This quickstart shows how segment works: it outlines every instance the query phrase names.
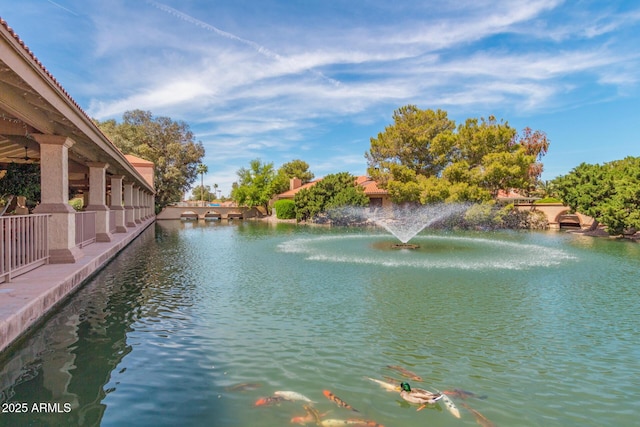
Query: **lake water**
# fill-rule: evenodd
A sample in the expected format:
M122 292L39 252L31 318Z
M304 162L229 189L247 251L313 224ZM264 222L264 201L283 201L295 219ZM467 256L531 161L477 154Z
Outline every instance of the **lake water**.
M255 407L255 402L280 390L295 391L308 397L325 419L365 418L385 426L466 426L494 424L500 426L634 426L640 414L640 245L633 243L590 238L558 232L540 233L495 232L491 233L423 232L410 242L421 245L418 250L390 249L396 239L381 230L325 228L255 222L217 223L164 221L147 230L42 325L0 359L0 425L206 426L288 426L293 417L306 415L301 401ZM462 416L454 419L441 402L418 412L395 392L388 392L366 378L407 380L416 388L471 391L475 396L452 397ZM357 409L358 413L337 406L322 394L327 389ZM389 365L401 366L424 378L423 383L407 379Z

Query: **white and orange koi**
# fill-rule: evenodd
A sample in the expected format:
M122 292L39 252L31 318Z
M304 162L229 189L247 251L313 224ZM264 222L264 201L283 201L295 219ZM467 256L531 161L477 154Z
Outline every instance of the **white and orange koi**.
M461 418L461 416L460 412L456 406L453 402L446 394L442 393L440 393L442 397L441 398L442 401L448 411L456 418Z
M275 393L274 391L274 396L282 397L286 400L293 401L301 401L309 403L315 403L307 397L301 394L294 391L276 391Z
M270 396L268 397L264 397L259 399L255 402L255 406L267 406L282 403L280 402L287 400L282 397L278 396Z
M391 383L372 378L368 377L364 377L371 381L376 383L386 390L389 391L396 391L396 392L400 390L399 386Z

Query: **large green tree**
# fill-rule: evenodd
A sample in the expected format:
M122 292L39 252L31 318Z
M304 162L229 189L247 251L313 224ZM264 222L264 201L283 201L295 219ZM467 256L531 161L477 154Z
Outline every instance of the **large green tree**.
M296 207L296 219L299 221L315 219L319 214L329 210L346 206L365 206L369 203L369 199L364 193L363 187L356 185L354 176L346 172L327 175L317 183L309 188L300 190L296 195L294 200Z
M544 133L526 128L521 136L505 122L496 120L492 115L487 119L470 119L457 127L444 111L422 110L410 105L401 108L394 113L394 122L375 138L371 138L371 150L365 154L368 162L368 174L379 182L388 192L393 202L430 203L444 201L484 201L496 196L499 190L512 188L523 189L533 188L542 171L541 157L546 153L549 143Z
M153 162L154 166L154 184L156 192L156 212L160 211L168 204L179 201L197 177L197 168L205 154L203 144L195 141L194 135L187 124L181 121L175 121L168 117L154 117L150 111L134 110L124 113L122 122L118 123L113 119L102 122L96 122L100 128L123 153L134 155Z
M268 205L272 195L272 185L276 174L274 168L273 163L264 163L259 159L255 159L250 162L249 168L242 168L237 171L239 179L232 187L231 198L240 205L251 206L261 206L268 210Z
M192 196L191 194L190 200L197 201L210 201L216 199L215 192L212 192L211 187L207 185L203 186L199 185L194 187L192 191Z
M622 160L613 161L602 165L582 163L567 174L556 178L553 182L558 196L573 210L592 217L596 220L594 227L599 223L605 225L610 234L619 234L632 228L640 229L640 157L628 157Z
M371 148L365 155L368 162L368 175L382 185L386 185L389 180L405 181L407 175L414 176L421 175L426 177L438 176L450 162L455 138L454 136L455 122L449 119L446 112L442 110L421 110L414 105L407 105L396 110L393 114L393 124L386 127L384 132L378 134L377 138L370 138Z

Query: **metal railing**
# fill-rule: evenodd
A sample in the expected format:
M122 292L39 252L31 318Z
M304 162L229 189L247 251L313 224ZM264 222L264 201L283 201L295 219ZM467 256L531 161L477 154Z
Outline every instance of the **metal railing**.
M81 248L95 242L96 240L96 211L89 211L85 212L75 212L75 243L77 247Z
M14 277L18 276L47 263L49 259L48 234L48 214L5 216L0 217L0 282L8 282Z

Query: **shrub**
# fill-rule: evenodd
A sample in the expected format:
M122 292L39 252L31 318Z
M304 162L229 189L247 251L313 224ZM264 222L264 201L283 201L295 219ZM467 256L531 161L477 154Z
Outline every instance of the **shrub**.
M69 204L77 211L81 211L83 207L83 199L81 198L75 198L71 200L70 199Z
M534 202L534 204L545 203L561 203L563 202L559 199L554 197L547 197L545 198L539 199Z
M279 200L274 203L274 207L276 211L276 217L279 219L296 219L296 214L295 203L293 200L283 199L284 200Z

